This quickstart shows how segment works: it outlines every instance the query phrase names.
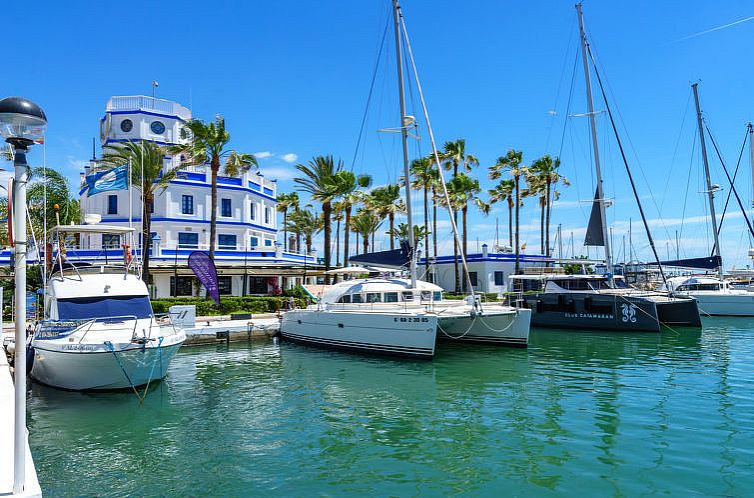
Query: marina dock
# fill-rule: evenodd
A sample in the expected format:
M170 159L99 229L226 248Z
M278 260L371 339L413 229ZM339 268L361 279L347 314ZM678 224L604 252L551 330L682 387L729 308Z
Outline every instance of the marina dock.
M230 319L230 317L200 317L196 319L195 326L183 328L187 336L184 346L204 345L220 342L237 342L250 340L256 338L270 338L278 334L280 329L280 321L275 314L267 314L247 319Z
M0 354L0 496L11 495L21 497L41 497L42 495L33 459L27 441L25 463L26 467L25 472L26 481L23 494L13 494L13 487L14 471L13 464L14 430L14 387L10 370L5 354Z

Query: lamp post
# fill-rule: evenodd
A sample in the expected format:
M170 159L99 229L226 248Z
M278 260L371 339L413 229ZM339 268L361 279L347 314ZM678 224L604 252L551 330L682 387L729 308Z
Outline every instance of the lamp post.
M47 119L44 112L37 104L20 97L8 97L0 101L0 134L13 149L14 157L15 180L13 190L14 251L15 297L15 348L14 373L15 395L14 420L14 478L13 493L18 494L23 493L25 480L26 420L26 324L25 316L26 298L26 265L27 253L26 216L26 192L29 175L29 167L26 160L26 154L29 147L39 140L43 138L47 123Z

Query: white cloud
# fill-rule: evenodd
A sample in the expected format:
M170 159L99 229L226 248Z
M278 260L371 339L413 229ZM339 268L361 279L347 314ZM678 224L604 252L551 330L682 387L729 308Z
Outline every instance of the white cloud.
M282 160L288 163L292 163L296 161L298 159L298 155L294 153L288 153L281 156L280 156Z
M265 159L269 158L273 156L272 152L268 151L261 151L259 152L255 152L253 155L258 159Z
M291 180L296 177L297 171L289 167L283 166L278 166L276 167L266 167L261 171L266 177L275 179L280 180Z
M90 160L77 159L73 156L69 155L66 159L67 159L67 165L70 169L74 169L77 172L83 172L85 166L89 165Z

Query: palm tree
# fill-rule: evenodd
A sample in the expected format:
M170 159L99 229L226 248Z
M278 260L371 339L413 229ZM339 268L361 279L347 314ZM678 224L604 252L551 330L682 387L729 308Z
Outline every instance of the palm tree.
M357 212L351 219L351 229L362 236L363 250L364 253L369 252L369 235L377 231L382 223L383 219L378 216L373 210L365 207L366 208L360 208Z
M432 156L428 156L412 161L410 172L414 180L411 184L412 189L423 190L424 228L429 226L429 218L428 199L430 190L434 191L434 187L439 178L439 173L438 169L434 167ZM425 275L429 275L429 231L425 229L424 232L425 260ZM434 194L433 197L433 207L436 215L436 204ZM433 234L436 248L436 235L433 230Z
M310 194L311 198L321 202L324 226L324 252L325 272L331 268L331 222L332 202L339 194L339 183L335 177L337 173L343 170L343 161L339 159L336 165L331 154L328 156L316 156L306 164L297 164L295 168L305 176L303 177L295 178L294 182L301 186L303 190ZM325 273L325 283L329 285L329 275Z
M519 215L521 203L521 190L520 182L521 176L526 174L528 168L522 164L522 151L517 151L511 148L504 156L499 157L494 165L490 166L489 171L489 175L490 179L495 180L499 179L506 170L513 178L515 189L515 196L514 200L515 212L515 272L518 273L520 269L520 245L519 222Z
M305 208L293 211L289 216L287 223L287 229L298 235L298 237L303 236L305 241L306 253L310 254L312 251L313 236L322 230L323 226L323 221L322 217Z
M343 262L342 266L347 266L350 247L351 218L353 206L363 201L365 195L362 189L367 188L371 185L372 179L370 175L356 175L349 171L344 170L336 174L337 189L344 215L344 239Z
M142 279L149 285L149 271L152 209L156 195L161 195L168 186L170 182L179 176L182 165L172 168L164 167L165 149L150 141L143 140L139 141L131 141L104 146L104 156L98 163L96 170L111 169L122 165L129 164L130 177L129 184L141 191L142 205L142 235L141 239L142 271Z
M408 240L408 225L405 223L401 223L396 227L394 228L392 233L401 243ZM417 247L423 238L425 238L428 234L427 230L424 225L413 225L414 237L414 247Z
M559 193L555 188L560 182L565 186L569 186L570 182L567 178L559 174L558 171L560 164L560 159L546 155L532 163L532 168L536 168L538 172L538 176L544 184L546 209L545 230L545 240L546 256L550 257L550 222L551 206L553 201L559 199Z
M522 192L522 197L538 197L538 202L540 209L540 254L545 255L545 238L544 234L545 228L546 190L543 179L533 163L526 173L525 178L528 186Z
M490 197L490 203L494 204L498 202L507 201L508 209L509 246L513 247L513 235L512 224L513 218L512 213L514 205L514 197L513 193L515 189L515 181L511 179L507 179L505 180L501 180L494 188L489 190L488 193Z
M345 208L342 201L335 201L333 205L332 217L335 222L336 220L335 241L335 266L338 266L340 261L340 227L341 223L344 219L345 213ZM337 279L337 275L335 278Z
M224 173L229 176L236 176L253 167L259 167L256 158L250 154L236 152L227 148L231 136L225 127L225 121L223 117L218 115L213 122L206 123L197 119L191 120L185 124L191 135L191 140L186 144L181 144L169 147L168 152L175 155L184 155L183 164L187 166L209 164L211 172L211 214L209 254L210 258L214 258L216 243L217 205L217 178L220 171L222 159L226 160Z
M297 210L299 206L299 198L297 192L292 192L290 193L282 193L277 195L277 211L283 213L284 243L284 251L288 251L287 223L288 209Z
M454 179L458 174L458 170L461 165L465 171L470 172L473 166L479 165L478 159L473 155L466 153L465 144L465 139L459 138L458 140L445 142L443 147L443 151L440 155L441 160L445 162L445 169L452 169Z
M57 213L59 217L61 226L79 222L81 217L79 200L75 199L66 179L62 174L53 169L37 167L33 169L31 177L32 182L29 186L27 196L28 211L33 229L39 233L44 229L44 222L45 216L52 224L56 218L56 211L54 206L58 205Z
M400 199L400 186L397 184L389 184L385 186L376 188L372 190L367 201L368 206L375 210L378 216L383 218L387 216L389 223L390 245L392 251L395 247L394 242L395 238L393 234L395 215L406 211L405 203Z

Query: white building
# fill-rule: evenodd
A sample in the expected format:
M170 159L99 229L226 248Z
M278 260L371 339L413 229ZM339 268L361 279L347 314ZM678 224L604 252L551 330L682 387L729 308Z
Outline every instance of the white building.
M306 268L316 264L316 257L284 251L277 241L276 181L265 178L262 172L249 171L238 177L218 177L217 235L215 261L218 270L221 295L267 294L277 287L287 287L299 280ZM199 295L200 286L186 265L187 256L194 250L208 250L210 233L211 180L209 167L204 165L185 168L179 178L172 181L165 191L156 193L151 221L152 239L150 269L155 297ZM134 140L148 140L161 145L171 145L188 142L189 133L184 124L193 117L189 109L171 101L142 96L115 96L108 101L105 115L100 121L100 141L103 146ZM80 193L83 213L100 215L104 224L133 225L138 231L134 245L137 250L141 245L141 206L139 189L103 192L90 196L86 187ZM121 241L118 235L105 234L92 241L84 236L79 253L82 258L122 257ZM180 164L181 158L165 156L165 168L174 168ZM92 170L89 165L82 174L82 180Z

